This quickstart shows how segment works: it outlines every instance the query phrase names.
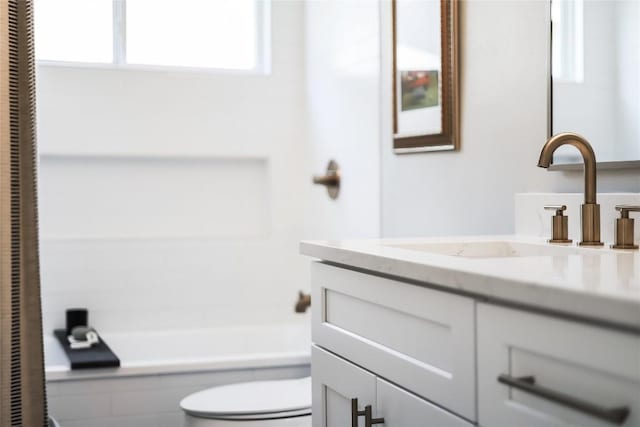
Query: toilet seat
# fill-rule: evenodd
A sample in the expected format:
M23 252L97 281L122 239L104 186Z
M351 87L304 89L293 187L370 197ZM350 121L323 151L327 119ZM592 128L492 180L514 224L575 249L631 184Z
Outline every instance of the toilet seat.
M235 421L251 421L268 420L307 416L311 414L311 377L301 379L268 381L262 381L234 384L216 387L194 393L186 397L180 402L180 406L185 413L193 417Z

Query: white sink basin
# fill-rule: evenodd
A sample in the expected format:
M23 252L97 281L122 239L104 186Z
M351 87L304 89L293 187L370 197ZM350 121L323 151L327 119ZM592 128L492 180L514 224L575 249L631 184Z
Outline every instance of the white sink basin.
M543 256L558 256L576 254L582 253L585 250L566 245L557 245L528 243L504 241L474 241L472 242L454 242L420 243L388 244L384 246L403 249L431 253L441 255L453 256L469 258L503 258L520 257Z

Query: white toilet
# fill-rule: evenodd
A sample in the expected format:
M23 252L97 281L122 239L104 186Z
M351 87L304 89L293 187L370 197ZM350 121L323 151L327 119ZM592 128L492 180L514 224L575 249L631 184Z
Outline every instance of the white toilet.
M311 377L301 379L249 382L215 387L192 394L184 398L180 403L180 407L185 413L185 427L311 427Z

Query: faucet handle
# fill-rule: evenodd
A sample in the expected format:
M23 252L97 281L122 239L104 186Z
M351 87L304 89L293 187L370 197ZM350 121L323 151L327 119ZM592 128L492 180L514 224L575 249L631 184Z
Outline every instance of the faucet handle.
M615 249L638 249L638 245L634 241L634 219L629 217L629 212L640 212L640 206L632 205L616 205L615 209L620 212L620 218L616 219L615 229L616 229L615 233L616 239L615 244L610 247Z
M621 217L626 218L630 217L629 216L629 212L640 212L640 206L634 205L616 205L614 210L621 212Z
M564 212L567 208L566 205L547 205L543 207L546 210L554 210L556 211L556 215L561 216L563 215L563 210Z
M567 209L566 205L548 205L543 207L546 210L551 210L555 211L555 215L552 218L552 237L547 241L550 243L570 243L573 241L568 238L568 217L563 215L564 211Z

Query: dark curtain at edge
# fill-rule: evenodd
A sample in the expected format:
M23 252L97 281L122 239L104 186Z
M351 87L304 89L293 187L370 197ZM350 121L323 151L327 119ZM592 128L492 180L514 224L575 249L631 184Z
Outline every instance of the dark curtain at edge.
M44 378L38 235L35 115L35 74L33 40L33 19L32 0L0 0L0 289L0 427L17 426L47 426L46 394Z

